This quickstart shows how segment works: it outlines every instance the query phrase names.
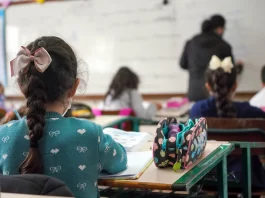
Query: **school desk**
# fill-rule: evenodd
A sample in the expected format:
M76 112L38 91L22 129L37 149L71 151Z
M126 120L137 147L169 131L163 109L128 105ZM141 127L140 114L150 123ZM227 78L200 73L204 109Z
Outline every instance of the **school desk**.
M141 177L136 180L115 180L111 179L105 180L99 180L99 185L103 186L116 187L134 188L143 189L166 190L179 191L188 191L204 177L208 173L214 168L217 167L218 175L218 185L219 193L220 197L227 197L227 157L234 149L234 144L221 142L207 142L207 146L203 155L196 163L187 169L176 172L173 171L171 167L167 168L159 169L152 163L142 175ZM150 147L146 147L146 149L150 149Z
M104 116L99 116L94 118L90 120L94 122L99 125L100 125L104 128L118 126L119 129L121 129L123 123L128 121L132 121L133 125L133 131L139 132L139 119L135 117L126 116L112 115L102 115Z
M160 119L166 117L172 117L181 118L186 116L187 117L189 111L193 105L194 103L191 102L191 103L186 104L182 106L179 108L164 108L158 111L157 112L155 116L156 121L158 119Z
M1 193L0 191L0 198L67 198L65 197L59 197L57 196L58 197L53 196L49 196L33 195L18 194L8 193Z
M242 160L243 158L242 167L242 176L242 187L243 197L251 197L252 193L252 187L251 189L252 184L251 179L251 149L260 149L260 148L264 149L265 147L265 142L236 142L232 141L231 144L232 142L235 146L235 148L238 148L242 150ZM262 195L264 194L264 190L260 189L253 193L257 194L261 193ZM211 185L215 185L215 181L209 180L207 181L206 179L206 183L209 183L209 181ZM233 185L233 183L230 184Z

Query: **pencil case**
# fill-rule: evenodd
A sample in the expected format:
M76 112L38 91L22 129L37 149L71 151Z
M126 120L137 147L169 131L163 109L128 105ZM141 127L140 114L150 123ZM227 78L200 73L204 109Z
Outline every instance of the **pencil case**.
M160 168L165 167L172 166L175 171L180 169L184 169L195 163L198 158L202 155L205 149L207 141L207 124L205 118L196 119L196 121L190 120L185 124L178 122L176 118L169 117L160 121L156 130L156 136L154 140L153 149L153 156L155 165ZM169 127L173 125L178 125L180 130L175 136L167 137L170 132Z

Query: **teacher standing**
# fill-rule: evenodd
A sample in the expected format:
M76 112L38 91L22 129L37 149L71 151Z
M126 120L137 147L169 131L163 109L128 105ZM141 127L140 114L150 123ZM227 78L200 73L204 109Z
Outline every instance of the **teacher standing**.
M205 72L208 67L209 62L212 56L215 55L222 59L229 56L233 59L232 50L231 46L225 41L224 41L222 37L225 31L225 19L220 15L213 15L209 20L205 20L202 24L201 33L195 36L190 40L186 44L182 55L180 61L180 67L189 71L189 78L188 97L190 101L196 101L204 99L208 97L208 92L205 87Z

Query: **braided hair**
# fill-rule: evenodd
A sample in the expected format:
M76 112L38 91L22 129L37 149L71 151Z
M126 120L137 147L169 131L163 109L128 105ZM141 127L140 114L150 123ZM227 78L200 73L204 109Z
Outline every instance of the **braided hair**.
M18 83L27 100L27 106L28 110L26 115L27 119L27 123L29 130L30 145L29 152L19 168L19 172L22 174L31 173L43 173L43 163L38 148L38 143L43 135L45 123L46 104L65 99L67 91L73 87L77 77L77 60L73 51L69 45L61 39L57 37L50 36L48 37L42 37L29 44L27 47L33 55L37 49L42 47L46 49L52 58L52 62L45 72L42 73L38 72L33 62L31 62L26 73L20 72L18 79Z
M217 113L219 117L236 117L236 110L232 102L229 97L231 93L231 89L232 89L236 82L236 78L237 76L235 68L232 68L231 73L225 72L223 68L219 68L215 70L208 69L206 73L206 79L216 99L216 105Z

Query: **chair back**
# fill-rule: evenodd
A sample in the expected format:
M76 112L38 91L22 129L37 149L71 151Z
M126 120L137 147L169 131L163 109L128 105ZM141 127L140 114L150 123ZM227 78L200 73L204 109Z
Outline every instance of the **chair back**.
M208 132L208 140L226 141L247 142L265 142L265 119L235 119L237 118L230 119L224 118L226 119L220 118L207 118ZM264 155L265 154L265 150L264 148L261 148L257 149L252 149L252 154L259 155Z
M128 116L135 116L135 114L131 108L123 108L125 109L117 110L106 110L94 109L92 110L95 116L109 115L113 115ZM127 131L132 131L133 129L133 125L132 121L128 121L124 123L123 124L121 129Z
M44 175L33 174L11 175L1 175L0 173L0 180L1 192L9 193L24 194L44 195L53 196L70 197L74 197L73 195L66 185L61 181L57 179Z

